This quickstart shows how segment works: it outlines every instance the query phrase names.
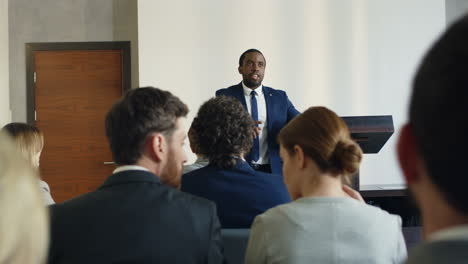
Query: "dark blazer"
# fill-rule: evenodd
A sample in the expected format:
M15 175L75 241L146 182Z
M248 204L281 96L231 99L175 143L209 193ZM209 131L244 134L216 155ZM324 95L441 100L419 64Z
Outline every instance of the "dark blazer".
M268 139L267 137L269 157L272 173L282 174L282 163L279 154L279 146L277 142L277 136L280 130L293 118L300 113L293 105L288 98L286 92L265 86L263 86L263 92L265 97L267 112L267 119ZM222 95L235 97L242 103L247 111L247 108L242 83L222 89L216 91L216 96ZM250 155L246 155L246 160L251 163Z
M464 264L468 263L468 240L443 240L431 242L423 243L411 249L408 259L406 263L409 264L438 264L442 263L459 264Z
M98 190L50 207L51 213L51 245L48 263L198 263L219 263L223 262L220 228L214 204L204 199L187 194L161 183L156 175L146 171L130 170L111 175Z
M253 221L256 216L275 206L292 201L284 183L281 175L264 173L253 170L246 161L239 161L235 167L231 169L222 169L212 164L183 175L181 190L210 200L215 202L217 206L217 212L223 228L250 228Z

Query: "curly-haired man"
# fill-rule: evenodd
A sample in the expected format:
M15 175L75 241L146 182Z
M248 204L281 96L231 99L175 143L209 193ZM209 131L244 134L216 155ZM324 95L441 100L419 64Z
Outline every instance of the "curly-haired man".
M244 156L251 148L254 136L252 132L254 124L253 120L238 100L232 97L220 96L209 100L202 105L192 125L195 132L196 140L199 145L199 152L209 159L210 165L183 175L181 190L212 200L217 204L218 214L222 226L226 228L249 228L256 215L260 214L272 207L290 201L290 197L285 186L281 175L267 173L256 171L245 161Z

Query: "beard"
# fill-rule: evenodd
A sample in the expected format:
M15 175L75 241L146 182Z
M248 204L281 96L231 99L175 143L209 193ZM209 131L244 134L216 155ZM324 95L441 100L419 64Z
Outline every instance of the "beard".
M175 188L179 188L181 184L182 169L183 167L181 163L174 159L168 159L168 163L166 165L164 170L161 174L161 182ZM168 154L169 157L173 157L174 155L171 149Z
M256 88L260 86L262 82L263 78L259 78L258 80L249 79L245 78L243 81L244 84L248 87L252 89L252 88Z

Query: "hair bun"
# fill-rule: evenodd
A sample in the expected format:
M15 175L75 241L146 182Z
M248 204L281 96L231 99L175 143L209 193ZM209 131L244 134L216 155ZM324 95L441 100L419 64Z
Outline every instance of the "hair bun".
M331 158L331 162L334 166L333 167L340 173L349 174L353 174L357 172L359 168L360 163L362 159L362 151L360 147L354 141L348 140L350 141L339 141L336 146Z

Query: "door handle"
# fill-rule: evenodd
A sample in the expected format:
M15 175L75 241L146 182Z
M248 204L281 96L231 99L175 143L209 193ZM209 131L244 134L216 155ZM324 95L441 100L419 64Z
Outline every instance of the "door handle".
M113 161L108 161L103 163L105 165L113 165L116 163Z

